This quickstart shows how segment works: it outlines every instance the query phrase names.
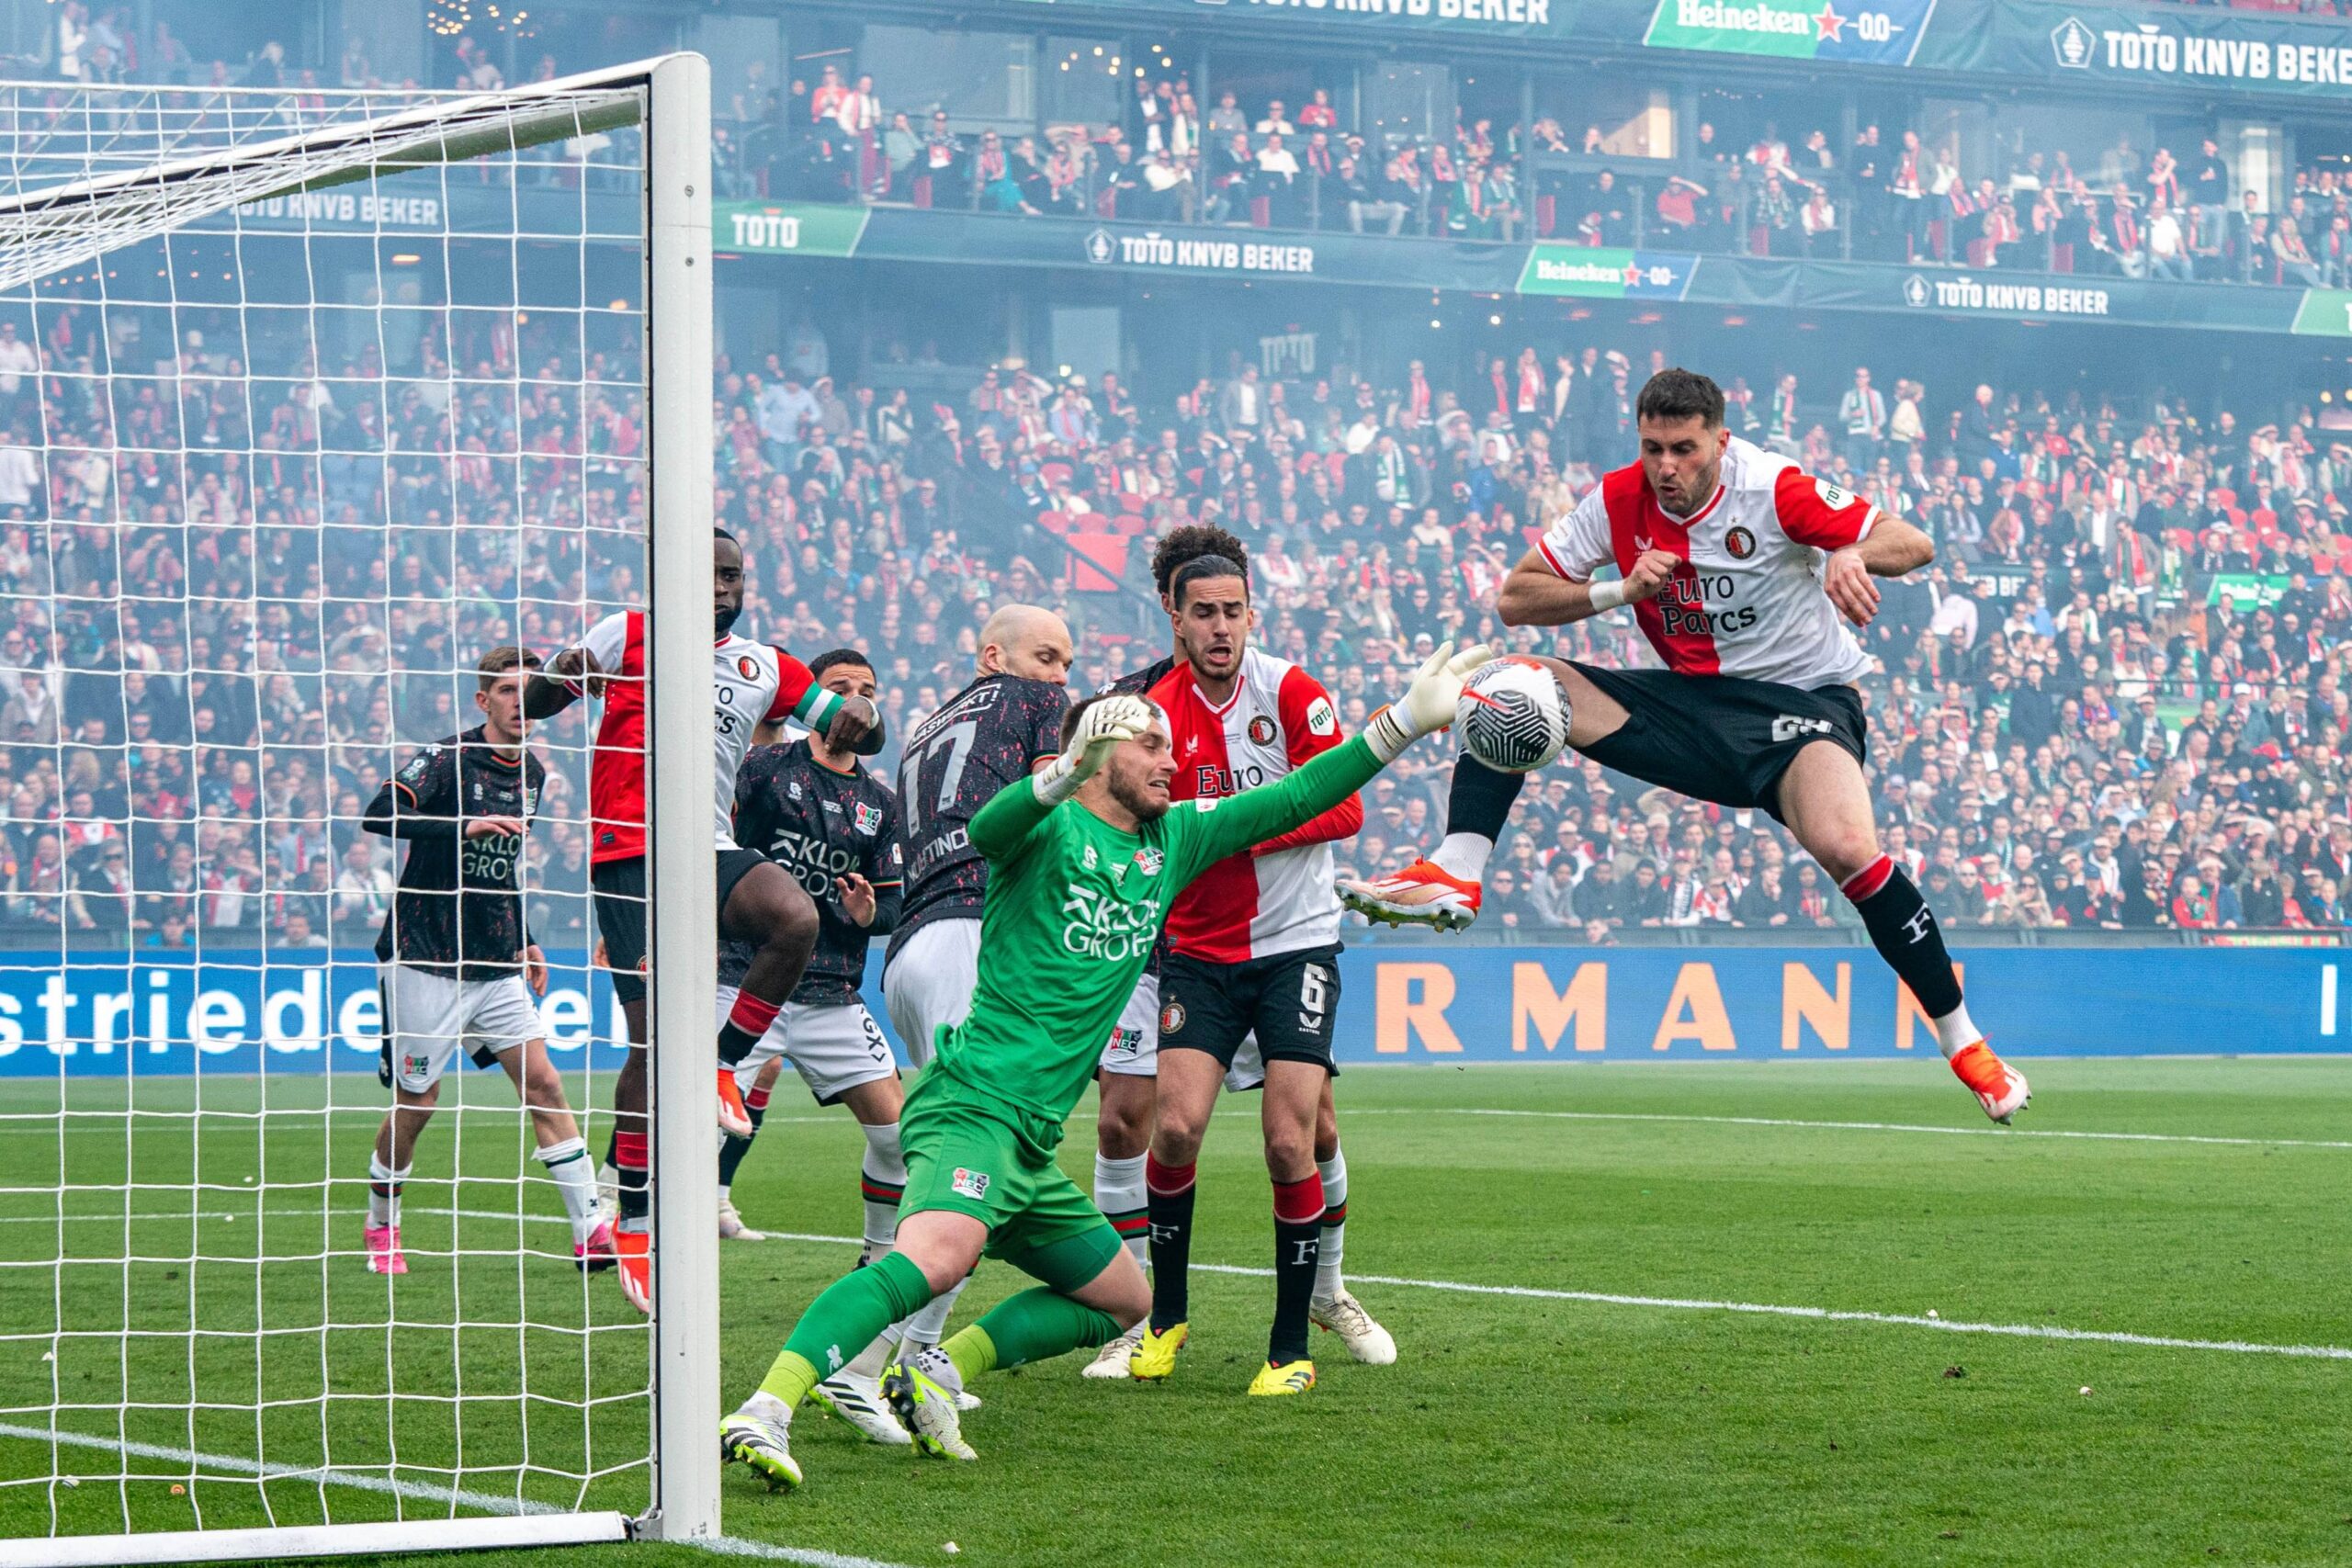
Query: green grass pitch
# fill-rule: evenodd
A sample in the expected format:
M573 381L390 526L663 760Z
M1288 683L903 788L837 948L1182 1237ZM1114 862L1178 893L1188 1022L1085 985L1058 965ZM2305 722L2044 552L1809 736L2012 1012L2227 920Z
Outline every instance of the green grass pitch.
M1164 1387L1082 1382L1078 1356L989 1380L967 1430L983 1461L965 1467L865 1446L811 1408L794 1428L808 1486L774 1497L739 1469L726 1475L726 1530L742 1540L905 1564L1818 1563L2309 1563L2352 1561L2352 1357L2222 1347L2351 1348L2352 1060L2026 1062L2038 1095L2019 1136L1993 1131L1932 1056L1923 1061L1354 1069L1340 1085L1352 1186L1346 1265L1361 1297L1399 1340L1397 1366L1359 1369L1318 1336L1322 1386L1302 1400L1246 1401L1240 1393L1262 1351L1272 1281L1245 1272L1195 1277L1192 1345ZM320 1115L316 1087L277 1083L266 1146L247 1118L143 1118L130 1138L104 1091L77 1089L62 1168L77 1183L205 1180L204 1218L130 1221L133 1255L209 1254L191 1288L185 1262L123 1262L123 1194L73 1192L65 1282L45 1265L59 1242L54 1085L0 1090L0 1422L62 1397L104 1407L61 1422L98 1438L300 1464L320 1455L425 1486L630 1508L642 1501L644 1337L609 1280L573 1274L561 1224L449 1217L447 1209L513 1213L520 1136L502 1082L475 1079L455 1190L451 1126L436 1125L408 1201L414 1272L399 1287L402 1315L468 1326L387 1329L391 1293L350 1257L313 1261L322 1241L356 1248L371 1086L337 1085L350 1110ZM263 1522L385 1517L393 1497L304 1480L220 1480L120 1482L117 1450L65 1448L54 1486L47 1445L0 1436L0 1536L77 1529ZM784 1094L735 1190L751 1222L822 1237L855 1235L858 1140L847 1118ZM775 1239L724 1249L723 1363L729 1402L754 1384L799 1307L854 1257L837 1242ZM1270 1261L1268 1191L1249 1100L1230 1101L1203 1159L1198 1258L1250 1269ZM621 1547L430 1559L469 1567L707 1563L704 1551ZM958 1324L1019 1282L989 1264L967 1293ZM1081 1114L1065 1148L1069 1169L1090 1179L1092 1122ZM1966 1326L2052 1327L2174 1343L1980 1333ZM132 1190L130 1213L184 1215L185 1197ZM112 1415L127 1386L135 1400L219 1407ZM1840 1318L1735 1311L1741 1304L1880 1314ZM235 1107L237 1085L213 1083L208 1106ZM85 1337L39 1340L61 1316ZM547 1256L500 1258L523 1235ZM584 1490L563 1475L613 1466ZM543 1185L526 1206L559 1213Z

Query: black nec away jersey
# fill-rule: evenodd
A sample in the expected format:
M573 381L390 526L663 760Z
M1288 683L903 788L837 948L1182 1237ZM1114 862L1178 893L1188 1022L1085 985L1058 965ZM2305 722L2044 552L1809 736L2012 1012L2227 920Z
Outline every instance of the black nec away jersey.
M393 905L376 944L377 956L467 980L491 980L518 974L522 951L529 942L518 875L525 840L520 834L464 838L468 818L511 818L527 822L537 810L545 770L527 750L514 760L501 755L479 727L420 750L381 787L362 821L368 831L405 840L409 846Z
M753 748L745 758L736 781L734 839L791 872L819 908L820 926L814 954L789 1000L802 1004L843 1005L858 998L870 940L891 930L899 908L903 884L896 803L890 788L862 765L847 774L818 762L805 739L791 743ZM842 910L835 880L853 873L864 876L875 888L877 913L872 927L858 927ZM721 985L739 985L755 950L750 942L729 941L721 945L719 977Z
M1177 660L1171 654L1143 669L1120 677L1113 682L1105 690L1110 693L1141 695L1147 694L1175 671Z
M890 945L893 954L910 933L932 919L949 917L977 918L986 886L987 864L968 844L967 824L986 803L1011 783L1028 777L1038 761L1058 754L1067 695L1061 685L997 673L979 678L946 704L906 740L900 768L899 798L907 888L904 911Z

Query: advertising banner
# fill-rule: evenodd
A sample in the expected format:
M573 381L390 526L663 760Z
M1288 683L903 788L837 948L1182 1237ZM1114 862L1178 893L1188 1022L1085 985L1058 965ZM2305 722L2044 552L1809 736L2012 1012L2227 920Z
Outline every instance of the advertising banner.
M863 207L813 203L728 201L713 203L713 245L720 251L845 258L855 254L870 211Z
M2041 0L1994 0L1988 34L1980 41L1943 31L1921 64L2124 86L2193 89L2226 88L2243 92L2340 97L2352 94L2352 30L2332 20L2310 22L2223 7L2071 6Z
M1451 943L1358 946L1342 955L1336 1050L1345 1065L1938 1056L1932 1028L1870 949L1491 947ZM374 963L363 953L208 953L200 964L179 953L59 966L9 954L0 964L0 1077L109 1077L252 1073L375 1072L379 1024ZM1974 1012L2011 1055L2033 1056L2334 1053L2347 1048L2337 1020L2339 946L2249 945L2228 948L1958 948ZM549 992L540 1006L559 1067L618 1067L623 1030L606 982L575 952L552 954ZM883 1025L878 945L868 969L868 1006Z
M76 954L62 967L53 954L0 953L0 1077L114 1077L207 1073L376 1072L381 1016L374 956L365 950L313 951L167 953ZM591 969L584 952L550 950L548 993L538 1003L552 1059L560 1068L617 1068L625 1059L625 1029L606 978Z
M1686 296L1698 265L1698 257L1668 253L1540 243L1531 248L1516 286L1521 295L1680 299Z
M1937 0L1879 0L1874 4L1841 0L1659 0L1642 41L1651 47L1786 58L1794 60L1901 66L1910 64L1926 34Z

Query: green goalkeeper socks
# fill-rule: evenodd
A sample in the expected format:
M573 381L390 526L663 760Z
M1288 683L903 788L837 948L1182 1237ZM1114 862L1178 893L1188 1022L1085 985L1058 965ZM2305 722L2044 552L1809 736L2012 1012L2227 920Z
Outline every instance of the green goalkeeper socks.
M760 1388L790 1406L797 1405L818 1382L846 1366L849 1359L890 1325L920 1309L933 1295L921 1269L901 1254L893 1253L835 1281L818 1296L797 1324Z
M967 1382L980 1372L1052 1358L1076 1348L1098 1347L1117 1337L1122 1327L1112 1315L1049 1289L1039 1286L1008 1298L942 1346Z

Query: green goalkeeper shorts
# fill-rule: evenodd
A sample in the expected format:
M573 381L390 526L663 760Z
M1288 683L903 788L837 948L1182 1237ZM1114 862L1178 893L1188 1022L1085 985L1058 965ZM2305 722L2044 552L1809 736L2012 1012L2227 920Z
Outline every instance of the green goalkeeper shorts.
M907 1098L899 1126L907 1179L899 1207L900 1219L923 1211L944 1210L970 1215L989 1226L987 1255L1021 1265L1023 1259L1075 1237L1095 1235L1101 1254L1087 1280L1107 1266L1122 1243L1099 1209L1055 1161L1062 1129L1045 1118L967 1084L935 1065L925 1071Z

